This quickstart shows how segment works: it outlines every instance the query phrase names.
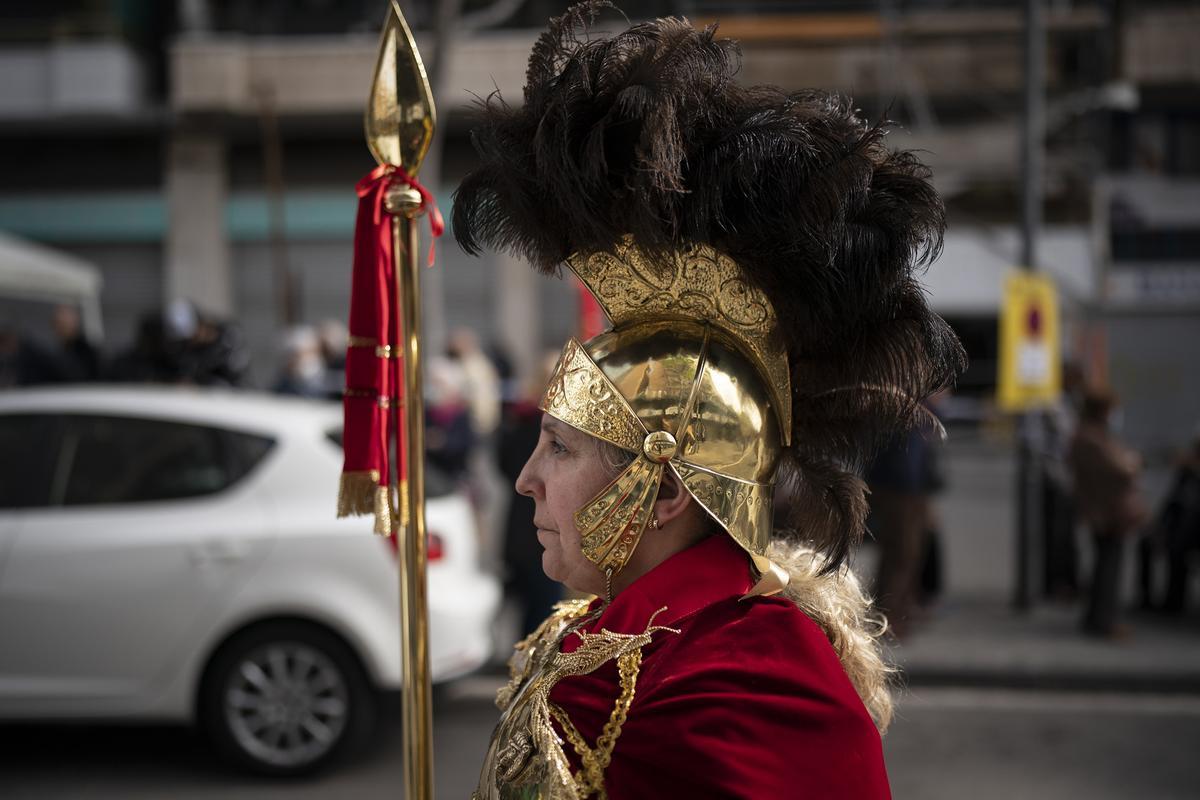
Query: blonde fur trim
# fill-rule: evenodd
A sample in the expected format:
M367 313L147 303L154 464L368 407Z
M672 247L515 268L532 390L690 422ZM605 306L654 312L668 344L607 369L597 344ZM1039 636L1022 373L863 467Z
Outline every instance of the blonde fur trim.
M870 597L865 593L853 572L846 565L829 574L821 574L825 559L811 548L783 543L773 543L768 557L790 574L790 582L781 595L789 599L821 628L831 643L846 673L880 732L885 732L892 718L893 700L889 685L890 677L898 671L884 660L880 641L887 628L886 621L874 608Z

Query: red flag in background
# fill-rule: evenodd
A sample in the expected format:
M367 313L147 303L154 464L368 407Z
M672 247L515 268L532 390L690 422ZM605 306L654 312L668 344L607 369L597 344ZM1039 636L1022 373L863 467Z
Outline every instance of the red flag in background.
M396 289L396 266L391 219L383 204L393 173L393 167L379 166L362 179L356 188L359 198L355 233L344 405L344 465L339 487L338 516L374 514L374 531L390 535L398 522L389 487L389 442L396 441L400 482L407 476L402 437L404 433L402 340Z
M580 327L580 340L585 342L604 331L606 324L605 314L597 299L580 280L575 279L576 287L579 299Z

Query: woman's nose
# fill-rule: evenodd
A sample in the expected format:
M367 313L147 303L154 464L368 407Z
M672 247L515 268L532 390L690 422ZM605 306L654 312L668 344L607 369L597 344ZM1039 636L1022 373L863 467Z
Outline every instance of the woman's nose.
M517 492L522 495L536 498L535 490L539 484L536 478L534 466L536 455L536 450L526 462L516 480L514 485Z

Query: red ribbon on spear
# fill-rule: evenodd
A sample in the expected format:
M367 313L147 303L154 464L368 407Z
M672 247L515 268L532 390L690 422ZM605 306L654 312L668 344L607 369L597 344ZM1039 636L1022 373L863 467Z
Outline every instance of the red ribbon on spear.
M406 515L397 513L390 490L390 442L396 441L397 479L401 483L406 480L402 319L395 292L397 267L393 243L392 218L385 208L387 192L393 182L405 183L421 195L423 207L427 205L433 239L441 235L445 226L429 191L400 167L380 164L356 185L359 199L355 232L346 373L343 440L344 462L338 494L338 516L374 514L374 531L388 536ZM431 242L429 264L433 263L434 250Z

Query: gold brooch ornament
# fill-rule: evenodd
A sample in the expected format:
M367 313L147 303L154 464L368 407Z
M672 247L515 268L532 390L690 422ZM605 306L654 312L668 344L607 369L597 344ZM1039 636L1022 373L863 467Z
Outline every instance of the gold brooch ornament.
M642 650L659 631L678 633L676 629L653 625L653 616L641 634L623 634L602 630L594 634L578 630L590 619L587 600L558 603L553 614L517 646L509 664L510 682L497 693L496 705L503 711L486 756L478 787L471 800L581 800L606 797L603 777L635 694ZM548 701L551 690L562 678L590 673L614 658L617 662L621 687L613 709L594 747L589 746L565 712ZM552 721L556 721L580 758L582 769L574 774ZM563 640L571 634L580 637L580 646L570 653L561 652Z
M642 451L648 460L654 463L665 463L675 456L678 450L678 444L674 436L669 431L656 431L647 435L643 443Z
M774 472L791 427L790 380L782 335L769 298L746 283L735 261L702 244L655 261L627 242L613 252L571 257L567 262L602 305L615 326L584 344L572 339L565 345L540 407L549 415L633 454L630 465L574 515L586 556L611 578L626 565L650 520L664 470L670 468L697 502L747 551L762 578L750 594L774 594L786 585L786 576L766 556L771 531Z

